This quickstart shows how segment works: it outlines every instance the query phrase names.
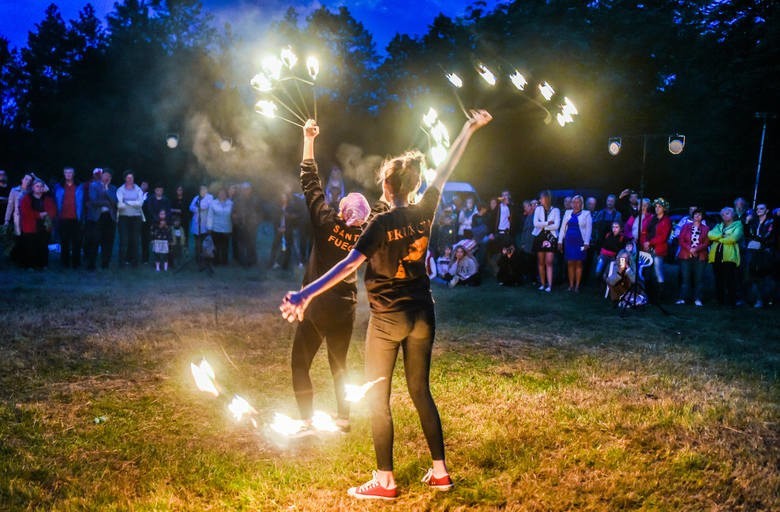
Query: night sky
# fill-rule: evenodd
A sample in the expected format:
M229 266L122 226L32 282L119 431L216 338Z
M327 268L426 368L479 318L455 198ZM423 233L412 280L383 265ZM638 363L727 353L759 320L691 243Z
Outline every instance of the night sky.
M355 18L364 24L374 37L378 52L382 52L395 33L418 35L424 34L435 16L441 12L452 17L462 15L473 0L350 0L342 1L290 0L203 0L204 6L214 14L220 27L224 21L231 22L239 33L244 31L253 33L267 25L270 20L279 16L292 5L304 14L324 5L332 9L345 4ZM53 0L0 0L0 34L10 40L12 46L20 47L26 45L27 33L42 19L45 9ZM79 10L85 5L86 0L55 0L65 20L76 18ZM113 9L114 0L92 0L100 19ZM494 7L497 1L489 0L488 8Z

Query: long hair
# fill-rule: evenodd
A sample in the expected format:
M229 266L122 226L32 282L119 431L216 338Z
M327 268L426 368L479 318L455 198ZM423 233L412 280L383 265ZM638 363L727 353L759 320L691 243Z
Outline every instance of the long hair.
M425 159L424 155L418 151L409 151L401 155L385 160L380 168L380 180L387 183L392 194L396 197L405 197L409 200L416 193L421 183L422 170L424 165Z

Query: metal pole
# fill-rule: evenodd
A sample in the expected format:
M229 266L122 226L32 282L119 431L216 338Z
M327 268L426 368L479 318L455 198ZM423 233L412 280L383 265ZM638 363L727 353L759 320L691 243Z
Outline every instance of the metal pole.
M759 153L756 173L756 177L753 198L752 206L753 210L755 210L759 185L760 174L762 161L763 151L765 139L765 135L767 126L768 113L755 113L757 118L763 119L763 125L761 138L760 143Z
M643 133L642 138L643 142L642 157L642 163L640 173L640 183L638 213L638 226L635 250L636 251L635 258L635 278L633 304L635 310L636 308L636 302L639 289L640 271L640 255L641 249L640 245L642 229L642 225L645 178L647 143L648 135Z

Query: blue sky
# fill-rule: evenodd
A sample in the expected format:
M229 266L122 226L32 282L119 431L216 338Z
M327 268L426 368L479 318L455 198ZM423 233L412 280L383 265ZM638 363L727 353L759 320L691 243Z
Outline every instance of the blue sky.
M268 22L282 14L288 7L293 6L304 14L323 5L332 9L345 4L356 18L362 22L372 34L380 53L396 32L417 35L423 34L436 15L441 12L452 17L464 14L472 0L350 0L333 1L322 0L202 0L205 7L213 13L219 22L227 21L237 25L237 30L262 29ZM78 12L85 4L87 0L0 0L0 34L10 40L12 46L23 46L26 42L27 34L42 17L47 6L53 2L59 6L65 20L75 18ZM112 10L115 0L91 0L101 20ZM497 0L489 0L487 4L490 9L497 4Z

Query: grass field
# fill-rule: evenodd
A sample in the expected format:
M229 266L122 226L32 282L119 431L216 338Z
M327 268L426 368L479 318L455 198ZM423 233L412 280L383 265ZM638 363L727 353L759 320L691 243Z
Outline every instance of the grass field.
M395 505L351 501L344 490L367 479L375 463L365 405L354 406L352 432L281 444L264 433L232 421L216 400L195 390L187 366L206 355L225 385L246 397L258 409L261 424L277 411L296 416L290 380L289 357L293 327L282 320L276 308L284 291L298 286L300 275L226 269L213 278L193 272L161 276L142 269L121 274L33 273L0 271L0 327L0 510L403 510L780 510L780 315L777 310L676 308L670 318L653 309L621 319L594 291L576 295L560 292L547 296L530 289L505 289L489 283L477 289L436 290L438 327L431 383L442 415L449 463L457 487L450 493L430 493L419 481L431 461L406 389L400 360L394 381L395 461L401 496ZM317 409L335 410L325 353L319 353L313 370ZM360 380L367 313L363 292L349 360L356 381Z

